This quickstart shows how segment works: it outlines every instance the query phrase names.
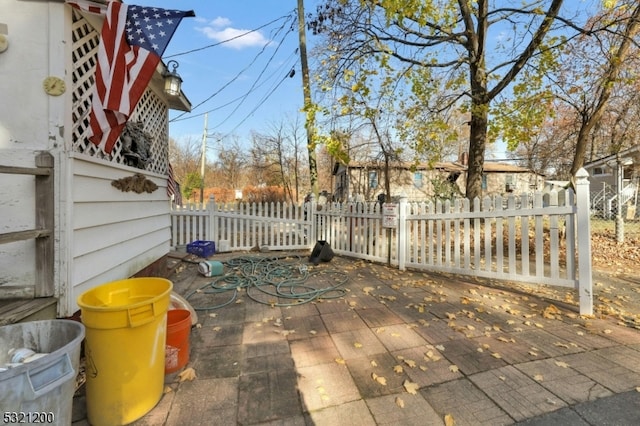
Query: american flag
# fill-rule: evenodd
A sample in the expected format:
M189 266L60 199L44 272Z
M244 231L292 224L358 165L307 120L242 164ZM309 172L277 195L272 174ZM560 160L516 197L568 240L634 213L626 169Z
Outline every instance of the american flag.
M167 193L174 204L181 205L182 203L182 199L179 182L176 182L173 170L171 163L168 164L168 170Z
M83 11L105 15L98 51L96 71L90 118L91 141L100 147L107 153L111 152L129 117L145 90L167 46L182 18L188 16L195 16L192 11L169 10L151 7L128 5L111 0L105 9L88 2L66 0L69 5Z

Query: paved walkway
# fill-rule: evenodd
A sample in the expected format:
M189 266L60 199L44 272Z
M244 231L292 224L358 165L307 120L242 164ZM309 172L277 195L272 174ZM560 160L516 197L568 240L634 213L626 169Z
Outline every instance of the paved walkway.
M231 302L222 308L199 312L199 325L192 329L189 368L194 368L197 378L180 382L177 373L166 377L168 390L155 408L134 424L139 425L429 425L495 425L521 423L529 425L640 425L640 332L629 322L614 318L580 318L575 307L539 298L534 294L482 286L470 280L415 272L404 272L358 260L337 257L316 267L301 259L298 263L312 270L327 272L306 284L314 286L340 282L343 273L348 276L343 297L315 301L292 307L277 307L277 298L260 294L264 304L254 301L243 288L234 300L229 292L214 295L197 292L190 300L196 306L211 306ZM186 295L212 281L197 273L196 264L185 264L172 279L177 292ZM87 424L82 418L82 396L73 401L78 425ZM212 259L224 261L241 255L215 255Z

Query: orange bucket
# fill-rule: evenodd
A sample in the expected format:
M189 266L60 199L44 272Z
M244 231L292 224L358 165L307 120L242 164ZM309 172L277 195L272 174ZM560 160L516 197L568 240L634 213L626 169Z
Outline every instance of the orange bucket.
M167 311L167 328L165 358L165 374L170 374L184 367L189 362L189 350L190 352L189 340L191 328L191 315L189 310L177 309Z

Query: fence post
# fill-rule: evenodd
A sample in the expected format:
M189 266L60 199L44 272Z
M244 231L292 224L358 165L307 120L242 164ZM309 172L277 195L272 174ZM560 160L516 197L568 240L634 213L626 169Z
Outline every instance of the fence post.
M398 258L398 268L402 271L406 270L406 256L408 240L407 235L407 218L408 197L402 193L399 200L398 213L397 244Z
M307 218L309 225L309 235L308 242L310 246L309 248L312 249L317 241L320 239L318 235L317 219L317 215L316 198L314 193L311 193L309 201L306 204L307 214Z
M576 228L578 255L578 286L580 315L593 315L592 267L591 260L590 208L589 175L584 168L580 168L576 174Z
M215 199L213 195L211 195L207 204L206 203L206 208L208 212L208 219L209 223L208 230L208 236L207 241L214 241L219 244L218 238L217 227L217 223L215 215L216 208L215 207Z

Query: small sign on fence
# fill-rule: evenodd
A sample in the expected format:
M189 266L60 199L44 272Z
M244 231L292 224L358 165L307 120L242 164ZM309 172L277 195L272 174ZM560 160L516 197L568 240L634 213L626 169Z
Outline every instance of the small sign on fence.
M384 203L382 207L383 219L383 228L397 228L398 220L398 205L393 203Z

